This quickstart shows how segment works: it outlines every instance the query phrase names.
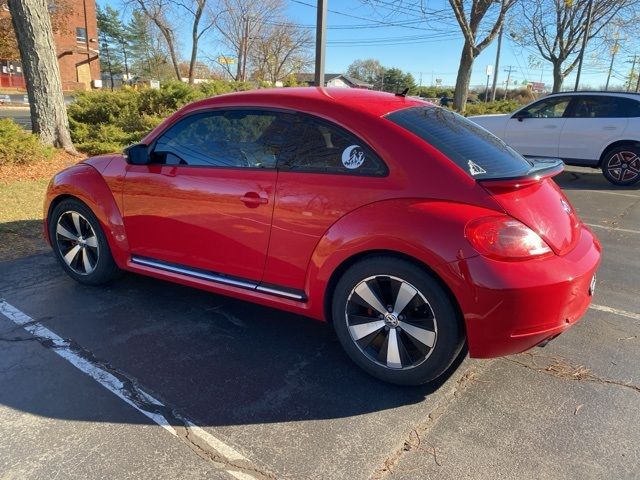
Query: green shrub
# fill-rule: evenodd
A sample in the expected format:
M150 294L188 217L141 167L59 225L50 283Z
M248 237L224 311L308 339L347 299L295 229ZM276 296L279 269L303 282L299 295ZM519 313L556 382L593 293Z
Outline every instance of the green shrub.
M522 105L517 101L511 100L501 100L499 101L484 103L485 102L474 103L467 103L464 115L467 116L489 114L511 113L517 109Z
M72 138L78 149L90 155L115 152L130 144L137 142L169 115L188 103L201 99L225 93L253 88L250 83L217 80L196 85L191 85L177 81L164 83L160 89L145 88L138 90L128 87L115 91L104 90L78 93L73 104L68 106L68 113Z
M26 164L49 159L52 155L53 149L42 145L38 136L26 131L20 126L10 119L0 119L0 165L15 164Z

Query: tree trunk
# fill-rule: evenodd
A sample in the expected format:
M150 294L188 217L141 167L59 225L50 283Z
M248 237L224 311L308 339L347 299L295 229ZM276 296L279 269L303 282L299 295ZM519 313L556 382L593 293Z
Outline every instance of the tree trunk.
M560 92L564 79L562 72L562 65L560 61L558 61L553 63L553 82L552 93Z
M473 50L469 43L465 41L461 56L459 68L457 76L454 97L454 108L461 113L465 110L468 94L472 68L474 60Z
M179 69L178 61L172 36L170 31L165 28L161 28L161 31L165 37L167 44L174 71L177 77L178 81L182 81L182 78Z
M195 67L197 59L198 47L199 40L200 36L198 32L200 20L204 9L205 2L198 2L198 7L194 16L192 27L192 45L188 76L188 83L193 85L195 76Z
M29 100L33 132L38 134L43 144L60 148L75 153L69 130L69 124L64 100L51 23L46 0L9 0L8 4L19 47Z

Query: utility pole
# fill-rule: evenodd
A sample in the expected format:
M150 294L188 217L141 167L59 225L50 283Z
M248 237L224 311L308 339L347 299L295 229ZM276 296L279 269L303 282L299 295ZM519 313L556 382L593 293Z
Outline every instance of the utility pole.
M489 84L490 76L492 75L493 71L493 66L491 65L487 65L485 72L486 72L487 78L485 92L485 98L484 102L487 103L489 100Z
M503 70L508 73L508 74L505 86L505 90L503 100L507 100L507 94L510 81L510 77L512 72L515 72L513 66L509 65L508 67ZM494 83L495 81L495 76L494 78Z
M578 91L581 73L583 62L584 55L586 48L588 40L591 25L593 5L593 0L590 0L588 6L587 17L586 21L584 34L581 49L579 55L579 61L574 91Z
M315 85L318 87L324 87L325 79L325 64L326 42L327 0L317 0L317 12L316 35L315 69Z
M635 74L635 68L637 60L637 55L634 55L632 63L632 67L631 70L627 84L627 92L630 92L631 90L632 83L634 74Z
M238 51L237 65L236 70L236 81L241 81L242 65L244 49L245 36L244 35L244 27L243 30L243 34L241 40L240 38L240 43ZM242 20L244 26L245 20L244 15L241 20Z
M640 91L640 72L639 70L638 79L636 85L635 91L636 93Z
M499 68L499 64L501 48L503 34L504 26L504 22L501 26L498 38L495 66L493 81L492 87L491 100L492 102L495 101Z
M605 88L605 91L608 91L610 80L615 59L615 57L619 49L618 37L617 39L616 37L615 42L615 43L611 50L612 51L612 55L609 69Z
M246 69L248 53L249 33L249 16L245 17L244 30L243 36L244 38L243 50L244 49L242 57L242 62L241 81L246 81Z

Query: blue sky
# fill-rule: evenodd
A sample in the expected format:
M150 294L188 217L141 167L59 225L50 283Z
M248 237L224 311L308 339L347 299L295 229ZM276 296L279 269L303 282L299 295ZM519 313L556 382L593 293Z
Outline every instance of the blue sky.
M431 86L436 79L442 79L443 85L454 85L456 77L463 40L459 29L447 0L424 0L431 13L426 17L419 11L411 8L399 15L389 6L394 0L368 0L369 5L360 0L328 0L328 20L326 66L326 73L342 73L354 59L376 58L386 67L397 67L412 73L418 83ZM507 76L505 68L512 67L511 79L518 81L544 81L548 86L552 84L551 65L543 61L543 69L530 67L529 56L537 54L534 48L524 49L518 46L505 34L498 82L503 82ZM291 21L306 26L315 35L314 27L316 18L315 0L285 0L287 15ZM605 83L609 60L606 55L586 57L581 83L597 89ZM486 85L485 67L494 64L497 45L496 40L475 60L471 82L472 86ZM625 62L636 52L628 44L623 44L616 61L611 85L620 85L630 69L630 64ZM202 42L204 48L216 54L227 54L213 35ZM188 28L184 28L179 36L185 58L189 44ZM576 78L572 75L565 82L565 87L572 86ZM113 0L99 0L100 5L114 4Z

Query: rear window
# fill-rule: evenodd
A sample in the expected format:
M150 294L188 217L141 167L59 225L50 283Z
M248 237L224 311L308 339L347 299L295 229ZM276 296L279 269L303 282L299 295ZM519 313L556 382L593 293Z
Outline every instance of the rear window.
M420 106L397 111L387 115L388 119L421 138L444 154L456 164L474 178L481 179L514 178L527 175L533 164L527 160L498 138L471 121L449 110L434 106Z

